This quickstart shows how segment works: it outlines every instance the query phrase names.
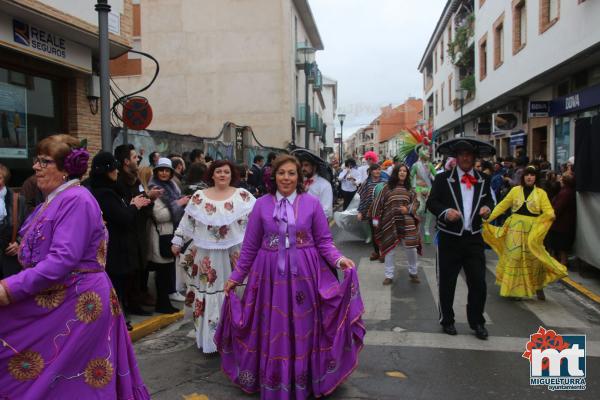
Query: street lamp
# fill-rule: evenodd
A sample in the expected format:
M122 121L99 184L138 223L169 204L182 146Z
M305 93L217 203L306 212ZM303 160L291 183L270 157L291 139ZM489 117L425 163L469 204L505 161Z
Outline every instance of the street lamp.
M456 98L460 100L460 115L461 133L461 137L464 137L465 135L464 127L463 114L464 101L468 93L468 91L464 89L460 88L456 90Z
M112 152L112 143L110 123L110 110L109 105L110 101L109 62L109 42L108 17L111 7L107 0L98 0L95 9L98 13L99 29L99 61L100 83L100 107L101 129L101 138L102 150Z
M304 43L297 48L298 55L298 59L303 62L304 73L305 77L305 118L304 116L305 124L305 148L309 149L309 136L308 134L309 130L310 118L310 109L308 96L309 92L309 79L310 71L314 62L314 60L316 49L310 46L306 40Z
M343 125L346 115L342 113L340 114L338 114L338 119L340 123L341 127L339 150L339 162L341 166L342 160L343 153L342 155L343 139Z

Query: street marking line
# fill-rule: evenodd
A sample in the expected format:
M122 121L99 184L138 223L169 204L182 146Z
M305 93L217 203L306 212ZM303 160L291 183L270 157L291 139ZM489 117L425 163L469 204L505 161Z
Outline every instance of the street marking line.
M566 277L561 279L562 283L577 291L589 299L599 304L600 304L600 296L584 286L568 277Z
M510 352L517 353L519 358L521 354L525 351L525 347L530 338L491 336L485 341L479 340L472 334L460 331L458 336L451 336L441 333L376 331L368 330L363 344L368 345L403 347L437 348L441 349L460 350L474 350L487 351ZM600 341L592 341L588 340L586 344L586 355L589 357L600 357Z
M182 310L180 312L172 314L166 314L148 318L140 323L133 325L133 330L129 332L132 342L139 340L148 335L173 323L183 318L184 314Z
M368 257L362 257L357 270L360 284L360 290L361 296L365 309L365 313L362 319L373 320L391 320L391 285L383 286L382 283L384 275L384 265L378 261L371 262Z
M453 307L455 311L455 322L462 323L468 323L466 312L466 308L468 296L468 289L465 280L461 274L459 274L457 280ZM439 303L439 298L437 281L436 270L431 268L423 268L424 273L436 305L436 308ZM484 312L484 316L486 320L486 324L493 324L492 320L487 312ZM429 260L426 258L421 258L422 259ZM458 313L457 310L461 310Z

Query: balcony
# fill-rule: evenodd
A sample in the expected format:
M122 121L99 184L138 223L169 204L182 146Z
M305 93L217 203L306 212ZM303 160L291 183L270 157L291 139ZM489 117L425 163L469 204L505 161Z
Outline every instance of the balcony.
M309 127L309 131L312 132L318 132L319 130L319 115L316 113L311 113L311 115Z
M296 121L298 126L305 126L306 124L306 104L304 103L300 103L297 105L296 116Z
M322 75L321 71L317 68L315 68L315 72L313 85L313 89L316 90L322 90Z

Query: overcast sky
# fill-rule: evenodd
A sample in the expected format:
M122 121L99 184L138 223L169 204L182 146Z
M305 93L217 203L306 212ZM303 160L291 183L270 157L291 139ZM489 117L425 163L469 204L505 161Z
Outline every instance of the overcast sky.
M344 139L360 127L369 124L379 113L380 107L390 104L397 105L403 103L409 96L422 97L422 79L417 69L426 46L447 0L309 0L325 49L317 53L316 59L323 74L338 81L338 113L347 113L344 125Z

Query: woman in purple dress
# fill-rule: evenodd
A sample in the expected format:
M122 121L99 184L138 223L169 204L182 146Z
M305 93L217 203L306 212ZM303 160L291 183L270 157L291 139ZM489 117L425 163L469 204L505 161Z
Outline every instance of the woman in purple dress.
M21 272L0 282L0 399L61 399L150 399L149 394L141 379L119 302L104 268L106 260L107 236L98 204L89 191L79 185L79 178L86 172L89 153L79 146L79 141L69 135L54 135L43 140L38 144L34 167L38 187L46 197L45 203L38 206L20 230L19 260L23 268Z
M317 397L329 394L349 376L357 366L358 354L362 347L365 330L361 318L364 308L359 292L358 278L352 261L342 256L334 245L325 214L317 198L302 192L301 167L295 158L285 155L277 158L272 165L274 183L271 194L257 200L249 219L240 257L225 287L227 297L223 306L220 325L214 339L222 358L222 368L229 378L248 393L260 392L262 399L305 399L311 395ZM243 283L247 276L247 285L241 301L231 289ZM331 268L335 266L344 270L344 280L340 284Z

